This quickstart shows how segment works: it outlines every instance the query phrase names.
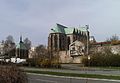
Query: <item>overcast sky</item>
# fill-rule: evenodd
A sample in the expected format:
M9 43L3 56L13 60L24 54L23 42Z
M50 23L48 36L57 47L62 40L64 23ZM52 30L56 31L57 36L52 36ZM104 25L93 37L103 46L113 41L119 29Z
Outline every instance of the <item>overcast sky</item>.
M90 31L91 35L95 36L96 40L98 41L102 41L106 40L106 38L110 37L110 36L115 34L119 36L120 34L120 0L0 0L0 40L2 40L6 38L6 36L11 35L12 35L17 43L18 43L20 34L21 35L23 35L23 38L28 37L33 43L33 45L44 44L48 45L47 44L47 40L50 29L55 26L56 23L59 23L65 25L69 27L74 27L85 26L87 23L90 27Z

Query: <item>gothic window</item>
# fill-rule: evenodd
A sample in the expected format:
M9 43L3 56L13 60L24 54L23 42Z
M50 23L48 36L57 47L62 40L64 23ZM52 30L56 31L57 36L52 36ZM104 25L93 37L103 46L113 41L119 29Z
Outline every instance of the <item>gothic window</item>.
M60 45L60 50L65 50L66 46L66 42L65 44L66 40L65 42L65 36L64 35L60 35L60 40L59 47Z
M58 45L58 38L56 34L54 37L54 43L55 51L57 49Z
M67 37L67 49L69 50L70 41L70 37Z
M51 33L50 42L49 40L50 44L50 48L52 51L53 47L53 35Z
M62 41L61 37L62 37L60 34L59 39L59 45L60 51L62 48L62 44L61 46Z
M62 42L63 40L62 47L63 47L62 50L66 49L65 48L65 39L63 35L62 37Z

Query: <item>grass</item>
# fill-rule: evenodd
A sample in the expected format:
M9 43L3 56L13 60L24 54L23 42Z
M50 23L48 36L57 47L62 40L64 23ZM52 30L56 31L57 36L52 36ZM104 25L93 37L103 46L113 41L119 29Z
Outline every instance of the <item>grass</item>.
M111 69L116 70L120 70L120 67L101 67L97 66L99 67L88 67L91 68L95 68L106 69Z
M106 79L109 79L120 80L120 76L104 75L92 74L82 74L68 73L57 72L45 71L36 71L30 70L26 70L27 73L31 73L42 74L57 75L58 76L66 76L75 77L79 77L92 78Z

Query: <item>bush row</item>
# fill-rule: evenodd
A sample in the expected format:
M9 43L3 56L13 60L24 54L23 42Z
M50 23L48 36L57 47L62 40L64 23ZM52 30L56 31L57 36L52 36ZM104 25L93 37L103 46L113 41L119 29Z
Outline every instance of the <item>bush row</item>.
M84 57L83 62L84 65L85 63L85 66L101 66L105 67L106 66L111 67L109 66L116 67L120 67L120 55L118 54L106 53L108 54L102 53L96 53L92 55L91 56L90 60L89 61L87 57Z
M27 64L28 66L32 66L35 67L33 66L37 67L48 68L52 68L50 67L55 68L60 68L61 66L59 62L57 61L56 63L54 60L46 59L37 58L33 58L31 59L27 59Z

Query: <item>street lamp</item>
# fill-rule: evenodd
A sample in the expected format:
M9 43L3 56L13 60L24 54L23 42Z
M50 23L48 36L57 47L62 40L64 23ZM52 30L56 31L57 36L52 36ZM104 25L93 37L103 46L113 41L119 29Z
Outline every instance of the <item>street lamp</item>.
M87 56L89 53L89 33L88 35L89 31L88 33L89 25L86 25L87 35Z
M88 59L88 68L90 65L90 59L91 59L89 54Z
M88 33L89 25L86 25L87 37L87 47L86 52L88 59L88 67L89 65L90 56L88 56L89 52L89 33L88 35L89 31ZM88 83L88 79L86 79L86 83ZM87 75L87 70L86 73Z

